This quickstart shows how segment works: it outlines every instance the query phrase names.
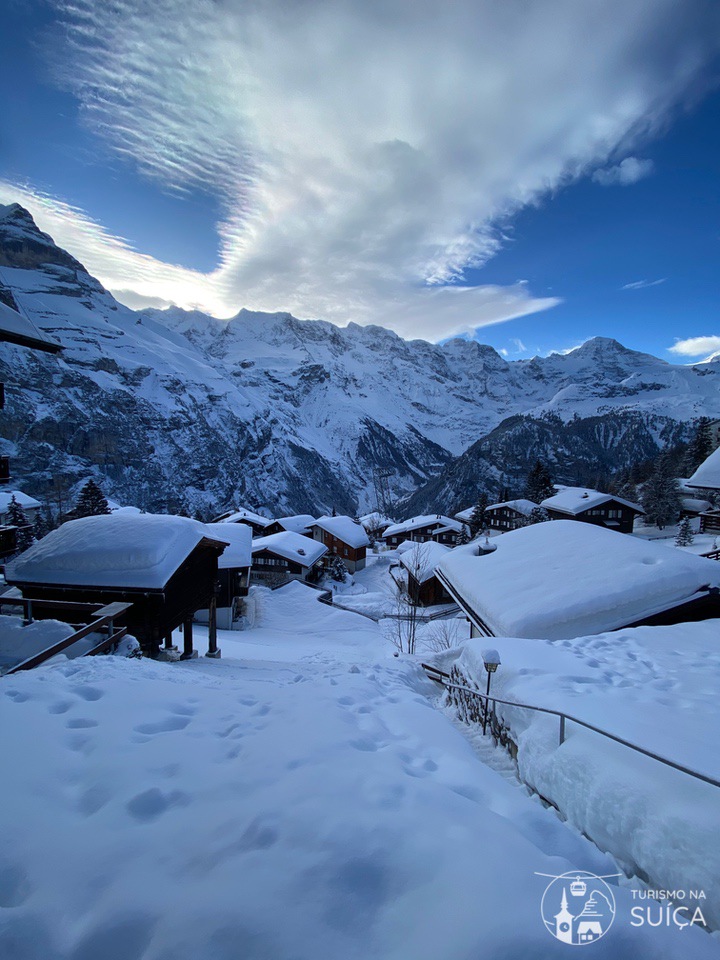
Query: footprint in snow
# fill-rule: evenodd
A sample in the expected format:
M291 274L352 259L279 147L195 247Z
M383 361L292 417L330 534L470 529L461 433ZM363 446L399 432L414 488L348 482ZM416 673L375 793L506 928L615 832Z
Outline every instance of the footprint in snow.
M93 702L101 699L105 692L92 686L79 686L74 692L81 698L89 702Z
M99 726L98 725L97 721L86 718L79 718L75 719L71 719L67 721L66 726L69 729L87 729Z
M59 701L48 706L48 712L52 714L60 715L66 713L74 704L70 701Z
M23 692L13 689L4 691L6 696L13 701L17 703L27 702L30 698L29 695Z
M20 906L24 903L32 892L32 888L25 872L20 866L9 863L0 863L0 908L10 908Z
M159 721L141 724L133 729L138 733L151 736L156 734L181 730L185 728L190 722L189 717L171 716Z
M134 796L126 805L129 814L138 822L150 822L156 819L168 810L175 806L186 806L190 800L188 796L180 791L174 791L165 794L156 786Z

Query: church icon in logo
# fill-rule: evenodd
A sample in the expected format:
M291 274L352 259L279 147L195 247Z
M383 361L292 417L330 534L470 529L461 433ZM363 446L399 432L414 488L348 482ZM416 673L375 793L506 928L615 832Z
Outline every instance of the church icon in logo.
M583 945L599 939L607 933L615 918L615 900L611 889L605 880L617 875L602 877L583 871L577 871L558 876L539 874L553 877L543 893L541 905L542 918L547 929L560 942L576 945Z

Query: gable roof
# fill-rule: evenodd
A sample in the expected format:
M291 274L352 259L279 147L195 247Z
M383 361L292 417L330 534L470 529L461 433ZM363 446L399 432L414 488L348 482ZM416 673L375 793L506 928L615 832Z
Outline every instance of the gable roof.
M247 520L247 523L256 525L260 527L265 527L272 523L270 519L244 508L240 509L214 522L219 523L227 524L238 523L242 523Z
M435 574L436 567L451 551L451 547L431 541L424 543L416 543L402 553L399 558L399 563L410 572L418 583L423 583L431 579Z
M525 516L530 516L532 511L539 508L538 504L527 499L520 498L515 500L506 501L489 505L485 508L486 511L504 508L512 509Z
M212 538L221 541L225 541L228 545L219 559L218 564L219 569L250 568L252 558L252 530L246 523L227 523L219 522L205 524Z
M686 486L694 488L720 489L720 448L718 448L706 458L706 459L686 482Z
M454 549L440 564L437 572L472 618L480 618L496 636L554 639L565 639L613 630L675 606L701 595L702 588L720 586L720 563L667 546L634 538L599 526L567 520L560 520L523 527L497 538L495 551L479 556L475 544Z
M161 589L192 552L203 542L213 545L222 553L226 544L212 538L206 525L189 518L161 515L117 513L81 518L67 522L35 544L6 567L6 581L15 583L54 584L67 586L112 587L135 589Z
M15 490L4 490L0 492L0 513L6 513L9 507L13 495L19 504L24 510L37 508L41 507L41 503L37 500L21 491Z
M342 515L340 516L322 516L311 525L311 529L317 527L327 532L349 546L355 548L368 547L369 539L365 530L361 523L354 520L348 516Z
M600 492L589 488L571 487L564 487L555 495L542 501L541 506L549 510L553 510L575 516L589 509L596 508L610 501L617 502L640 514L644 513L643 508L637 504L617 496Z
M294 515L278 518L274 522L279 524L285 531L300 533L309 531L311 524L315 522L315 518L310 515Z
M305 567L310 567L328 552L328 547L321 543L303 535L290 531L285 531L257 539L252 542L252 556L264 550L271 552L287 560Z
M407 532L433 525L444 530L450 530L458 533L462 532L462 523L443 515L421 515L393 525L387 528L383 535L384 538Z

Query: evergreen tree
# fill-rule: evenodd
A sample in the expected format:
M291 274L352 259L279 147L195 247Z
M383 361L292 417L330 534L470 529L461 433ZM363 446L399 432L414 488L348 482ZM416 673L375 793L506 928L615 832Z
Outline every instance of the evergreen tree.
M33 528L24 511L22 506L13 494L9 503L7 513L7 523L12 526L16 527L16 552L21 553L29 548L35 540L33 533Z
M646 516L646 523L654 525L661 529L676 522L681 508L681 501L679 485L672 468L671 458L664 451L657 459L653 472L643 488L642 503Z
M473 539L480 534L486 525L485 511L488 505L488 496L484 491L479 494L478 499L469 521L470 535Z
M110 514L111 512L108 502L99 487L91 477L86 483L79 495L73 514L73 518L78 518Z
M701 417L697 422L695 434L688 446L685 464L685 470L689 477L707 458L712 453L713 449L709 418L705 417Z
M326 563L326 568L328 573L333 580L340 583L346 582L348 571L342 559L337 554L333 553L328 556Z
M456 539L456 545L464 545L470 542L470 538L469 529L467 525L463 524L461 532L458 535Z
M551 520L550 515L546 509L538 506L534 508L527 517L524 525L532 525L544 522Z
M538 459L530 471L527 477L525 489L525 498L539 504L544 500L555 495L555 489L552 477L547 467Z
M38 512L33 524L33 533L36 540L39 540L45 537L50 530L50 524L46 516L45 516L40 512Z
M691 528L689 517L685 516L680 522L675 540L675 544L678 546L687 546L691 544L695 538Z

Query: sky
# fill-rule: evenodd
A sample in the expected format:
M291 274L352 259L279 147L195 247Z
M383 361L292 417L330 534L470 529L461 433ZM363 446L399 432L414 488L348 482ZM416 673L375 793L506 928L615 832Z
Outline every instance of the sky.
M720 243L720 3L709 0L452 0L156 0L6 0L0 44L0 79L6 92L0 123L0 203L18 202L120 300L135 309L174 304L228 318L244 307L345 323L379 323L409 338L477 337L512 359L570 349L592 336L614 337L628 346L686 364L720 349L718 248Z

